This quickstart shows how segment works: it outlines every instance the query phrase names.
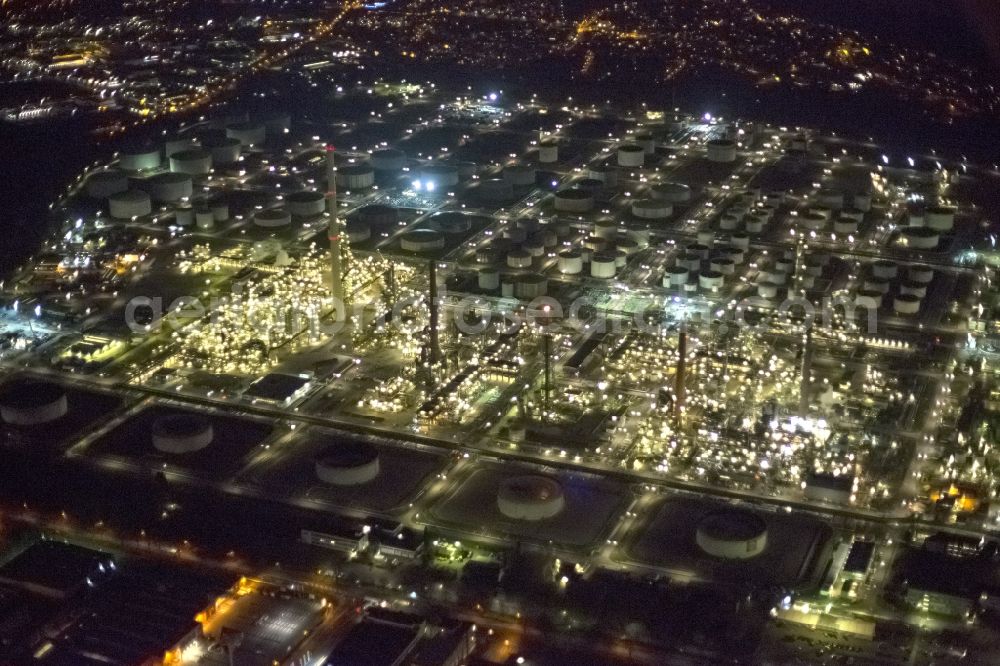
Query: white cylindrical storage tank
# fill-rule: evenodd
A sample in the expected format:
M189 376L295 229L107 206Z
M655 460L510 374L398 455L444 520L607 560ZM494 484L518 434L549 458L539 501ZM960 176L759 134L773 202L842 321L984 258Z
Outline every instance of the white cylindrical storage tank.
M406 232L400 237L400 247L405 251L421 253L443 249L445 245L445 241L443 235L439 232L428 229L419 229Z
M445 191L449 188L453 188L459 184L459 173L457 168L451 165L434 164L421 167L420 172L420 179L423 189L430 191Z
M715 271L724 275L734 275L736 265L733 260L727 257L715 257L710 262L710 267L712 271Z
M722 287L724 282L724 277L722 273L714 270L709 270L705 271L701 271L698 276L699 288L703 290L712 291L716 290Z
M618 238L615 242L615 248L628 256L634 254L639 251L639 245L631 238L627 236Z
M768 192L764 196L764 200L766 204L778 207L784 202L786 194L784 191L773 190Z
M702 230L697 233L697 244L710 248L714 247L715 239L715 235L713 231L709 230Z
M647 229L630 229L626 232L628 236L634 240L639 248L645 248L649 246L650 242L650 231Z
M661 220L669 218L673 212L673 206L669 202L652 199L635 199L632 204L631 209L633 216L643 219L648 219Z
M373 186L375 182L375 173L373 168L367 164L352 164L338 167L336 174L337 187L344 190L360 190L367 189Z
M229 219L229 207L227 202L223 200L214 200L210 202L210 206L213 216L215 222L223 222Z
M380 471L379 452L374 446L355 440L347 440L325 450L315 461L315 470L317 478L325 483L338 486L354 486L369 483L378 477Z
M515 291L515 283L513 277L504 277L501 282L501 295L506 298L513 298Z
M174 224L179 227L188 227L194 224L194 212L190 205L186 204L182 204L174 210Z
M737 158L737 147L734 141L727 139L716 139L706 142L707 154L707 160L719 163L727 163L734 162Z
M226 136L237 139L245 146L258 146L264 143L266 136L266 130L264 125L252 122L230 124L226 128Z
M123 150L119 155L119 168L129 171L143 171L155 169L159 167L161 163L161 155L158 147L149 146L149 147L134 148Z
M887 280L873 277L865 280L863 288L865 290L872 291L876 291L884 295L889 292L890 286L890 282Z
M65 391L57 384L29 379L18 378L5 382L0 390L0 418L4 423L14 426L36 426L51 422L63 417L68 413L69 407Z
M122 219L128 219L150 215L152 211L151 197L145 192L137 190L128 190L113 195L108 198L109 212L113 218Z
M533 257L542 257L545 253L545 245L539 237L535 236L527 240L522 244L523 249L529 253Z
M206 418L192 414L175 414L161 417L155 420L151 429L152 444L157 451L174 455L181 455L202 450L208 447L214 439L214 431L211 421Z
M556 211L572 213L584 213L590 211L594 205L594 199L592 194L583 190L574 188L568 188L557 191L554 196L554 206Z
M683 286L688 282L689 274L690 274L688 268L681 266L676 266L669 269L664 277L664 286L677 287Z
M613 188L617 186L618 182L618 167L610 164L593 166L588 169L588 178L602 182L607 188Z
M730 212L726 212L719 219L719 230L732 231L740 228L741 221L740 217Z
M292 193L288 195L284 198L284 204L289 213L300 218L308 218L321 215L326 211L326 199L323 193L315 191L309 191L305 190Z
M933 280L935 273L931 267L911 265L907 270L907 278L912 281L926 284L929 283Z
M833 209L830 208L824 205L815 205L808 208L807 214L821 216L828 221L833 218Z
M651 155L655 153L655 146L656 144L655 139L651 133L647 132L641 132L635 134L633 137L633 142L642 147L643 151L648 155Z
M855 304L860 307L864 307L872 309L877 309L881 307L883 296L882 292L878 291L863 289L858 291L855 297Z
M154 201L172 203L191 197L193 193L193 184L192 177L188 174L168 172L154 175L144 182L144 187Z
M852 201L852 206L860 211L865 212L870 211L872 204L872 196L867 193L854 194Z
M292 220L290 212L287 209L281 208L257 211L254 215L254 224L259 227L268 228L275 228L284 227L290 225Z
M478 271L478 286L480 290L489 291L497 291L500 287L500 274L498 270L494 268L483 268Z
M734 261L737 265L742 264L745 258L745 250L741 248L729 245L731 246L722 246L717 249L721 256L723 254L727 256Z
M686 249L687 253L699 255L698 256L700 260L707 260L709 257L712 249L706 245L699 243L693 243L688 245Z
M765 551L767 544L767 525L764 519L749 511L738 509L727 508L709 513L699 521L696 530L696 544L709 556L727 560L745 560L757 557Z
M645 151L640 145L634 144L623 144L618 148L617 155L617 162L619 166L633 168L641 168L644 164Z
M389 148L376 150L372 153L371 160L371 164L376 171L389 172L401 171L406 165L407 157L402 151L395 149Z
M857 233L858 229L858 222L850 218L840 217L834 221L834 232L838 234L843 234L852 235Z
M838 191L831 189L824 188L817 193L816 200L823 206L836 211L844 207L845 196L843 192Z
M568 250L559 253L558 260L558 268L561 273L569 275L573 275L581 273L583 269L583 258L581 253L574 250Z
M362 243L370 239L372 234L371 226L362 220L349 220L343 227L349 243L357 244Z
M480 181L478 188L478 194L482 199L495 202L508 200L514 198L514 191L513 186L508 180L497 178L495 179L488 179Z
M223 136L206 138L202 142L202 148L210 153L213 164L222 165L230 165L238 162L240 155L242 144L239 139Z
M745 250L749 248L750 242L750 238L748 234L742 232L738 232L730 235L730 243L736 247Z
M215 219L212 210L206 207L196 209L194 213L195 217L195 223L198 229L202 231L208 231L213 229L215 225Z
M752 215L745 219L745 230L749 233L758 234L762 232L767 220L762 216L756 215Z
M538 160L542 163L554 163L558 161L558 142L544 140L539 143L538 150Z
M924 250L935 249L939 243L939 232L928 227L907 227L902 230L901 235L901 243L906 247L919 250Z
M919 312L921 304L921 298L912 294L903 294L901 293L894 298L894 310L897 314L904 315L914 315Z
M506 263L508 267L521 269L531 267L533 259L532 255L527 250L517 248L510 251L506 257Z
M210 152L200 149L192 149L171 154L169 158L170 168L172 172L187 174L194 176L208 174L212 168L212 161Z
M547 295L547 279L542 275L535 273L530 274L520 275L515 278L515 297L524 300L529 300Z
M608 246L608 241L605 239L594 235L583 238L582 246L587 249L594 251L600 251L606 249Z
M912 295L922 299L926 297L927 291L927 284L910 280L906 280L901 283L899 287L899 293Z
M692 189L687 185L682 183L672 182L667 182L654 185L650 188L650 193L652 198L673 204L689 202L692 197Z
M877 278L888 280L893 279L898 275L898 265L894 262L887 260L878 260L872 263L872 274Z
M616 268L623 268L627 263L627 253L617 249L613 251L615 263Z
M850 208L840 211L839 218L842 219L849 219L853 220L859 224L864 220L864 212L855 208Z
M943 206L934 206L926 209L925 214L925 226L936 231L949 231L954 227L955 210L954 208Z
M616 263L614 254L606 252L597 252L592 256L590 267L591 276L597 278L613 278L616 273Z
M758 295L763 298L770 299L777 297L780 285L769 282L762 282L757 285Z
M502 233L502 237L515 244L524 242L527 238L527 232L525 229L513 226L507 226Z
M695 274L700 271L702 259L701 255L695 252L686 252L681 254L677 261L678 265L684 267Z
M126 173L119 169L108 169L93 173L87 178L86 185L86 191L89 196L95 199L104 200L115 194L125 192L129 187L129 181Z
M509 478L500 483L497 494L497 506L501 514L510 519L529 521L537 521L552 518L561 513L565 507L565 500L561 483L554 477L533 474Z
M614 220L606 219L602 219L594 222L594 235L599 238L606 240L611 240L617 237L618 233L618 223Z
M174 136L165 140L164 145L164 153L168 158L176 153L198 148L198 143L193 136Z
M515 164L507 166L503 170L503 180L507 182L511 187L528 187L535 185L536 171L534 167L527 165Z
M822 214L811 210L801 215L798 218L801 222L802 227L811 231L821 231L826 225L828 218Z

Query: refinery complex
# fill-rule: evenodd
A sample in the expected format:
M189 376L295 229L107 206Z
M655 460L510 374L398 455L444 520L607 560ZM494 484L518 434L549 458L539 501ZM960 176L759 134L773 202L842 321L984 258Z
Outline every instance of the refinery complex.
M761 660L787 664L812 635L835 637L825 655L865 663L918 663L917 654L959 659L953 634L979 631L1000 608L996 530L1000 529L1000 457L992 448L1000 405L996 224L1000 218L1000 171L934 155L904 155L818 131L665 108L556 103L494 91L378 79L337 87L328 126L303 121L294 113L206 115L87 167L48 207L54 232L35 257L0 285L0 410L5 454L22 470L52 469L52 480L12 480L2 500L24 505L8 515L55 535L0 567L0 581L18 589L74 594L34 580L52 559L92 589L117 565L106 586L124 599L134 594L137 563L102 552L153 552L181 563L212 563L225 582L166 577L183 621L148 644L163 664L283 663L306 664L460 664L486 645L492 663L529 663L543 641L517 623L542 622L568 632L617 621L612 595L680 609L704 625L692 629L679 617L633 617L619 630L598 663L710 663L751 646ZM78 626L28 642L37 664L75 663L88 631ZM673 637L664 657L651 647L660 631ZM388 653L369 663L360 656L374 641ZM211 590L211 605L189 590ZM100 499L78 502L81 487Z

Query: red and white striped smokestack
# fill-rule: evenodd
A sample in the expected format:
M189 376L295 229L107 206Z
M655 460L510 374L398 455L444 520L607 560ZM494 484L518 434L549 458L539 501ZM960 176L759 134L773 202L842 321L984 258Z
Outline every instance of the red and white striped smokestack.
M347 311L346 296L344 291L341 240L342 231L340 225L337 207L335 147L329 143L326 147L327 211L329 216L328 235L331 259L330 274L331 294L335 300L337 322L346 320Z

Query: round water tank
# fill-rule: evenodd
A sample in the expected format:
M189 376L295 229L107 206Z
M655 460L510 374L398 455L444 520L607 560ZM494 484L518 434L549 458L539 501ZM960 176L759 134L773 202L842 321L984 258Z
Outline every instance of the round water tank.
M676 266L669 269L668 270L664 277L664 286L675 287L683 286L688 282L689 272L688 268L681 266Z
M211 154L207 151L200 149L192 149L171 154L169 158L170 168L172 172L187 174L194 176L207 174L211 171L212 165Z
M894 262L887 260L878 260L872 263L872 274L877 278L889 280L895 278L898 273L898 265Z
M544 140L539 143L538 150L538 160L542 163L554 163L558 161L558 143L550 140Z
M346 190L361 190L369 188L373 186L375 182L375 172L372 166L367 164L351 164L342 167L338 167L336 174L336 179L337 187Z
M173 203L192 196L193 192L193 183L191 175L172 172L166 172L152 176L143 183L144 187L154 201L160 202Z
M941 206L934 206L926 209L925 214L925 226L936 231L949 231L954 227L955 209L951 207Z
M371 161L373 168L377 171L391 172L400 171L406 166L406 155L400 150L390 148L375 150L372 154Z
M315 471L317 478L327 484L339 486L354 486L368 483L378 477L380 470L380 457L377 448L366 443L354 440L347 440L326 449L315 461Z
M497 494L497 505L500 512L506 517L517 520L536 521L553 518L565 509L565 500L561 483L553 477L532 474L510 478L500 482Z
M158 147L149 146L145 147L139 147L123 150L119 156L119 167L128 171L143 171L155 169L159 167L161 163L161 155Z
M653 219L660 220L669 218L673 212L673 206L669 202L652 199L638 199L633 201L631 208L632 215L642 219Z
M283 227L291 224L291 215L288 210L282 208L257 211L254 215L254 224L260 227L269 228L274 228Z
M243 146L258 146L264 143L266 136L266 130L264 125L252 122L232 123L226 127L226 137L238 139Z
M480 290L493 292L498 290L500 287L500 272L494 268L483 268L478 271L478 286Z
M652 198L674 204L679 203L684 203L690 201L692 194L691 188L687 184L672 182L665 182L653 186L650 190Z
M212 424L208 419L198 415L190 414L175 414L161 417L155 420L151 429L151 437L154 448L160 452L177 455L195 452L204 449L210 445L214 437L214 430Z
M87 178L86 185L86 191L89 196L95 199L104 200L115 194L128 190L129 184L128 178L125 172L119 169L108 169L93 173Z
M644 164L645 152L642 146L635 144L623 144L618 148L617 155L617 162L619 166L633 168L642 167Z
M855 299L855 304L860 307L864 307L873 309L877 309L881 307L883 296L882 292L874 290L862 289L857 292Z
M513 187L529 187L535 185L535 179L536 171L534 167L527 165L509 165L503 169L503 180Z
M560 253L558 259L558 268L561 273L569 275L573 275L581 273L583 268L583 259L580 252L573 250L567 250Z
M419 229L406 232L402 236L400 240L400 246L405 251L420 253L428 252L443 249L445 245L444 236L439 232L428 229Z
M722 287L725 278L721 272L712 270L708 270L706 271L701 271L698 278L699 284L699 288L703 290L712 291L716 290Z
M58 384L19 378L6 381L0 389L0 417L5 423L15 426L33 426L52 422L66 415L69 410L66 393Z
M913 315L919 312L921 305L921 299L918 295L901 293L894 298L894 310L897 314L904 315Z
M420 180L424 189L432 191L444 191L459 184L459 174L458 169L454 166L437 164L439 165L427 165L420 168Z
M707 157L709 161L720 163L725 163L734 162L737 157L737 147L734 141L726 139L715 139L707 142Z
M326 199L323 193L316 191L303 190L289 194L285 197L284 202L286 208L291 215L301 218L308 218L321 215L326 211Z
M618 167L609 164L605 165L596 165L588 168L588 178L599 181L605 186L611 188L616 187L618 183Z
M939 232L929 227L907 227L902 230L901 235L901 244L907 247L919 250L935 249L939 243Z
M591 277L608 279L614 277L616 273L616 263L614 254L606 252L596 252L591 258L591 263L590 267Z
M507 266L514 268L527 268L531 267L533 258L529 252L523 249L518 248L508 252L506 259Z
M730 560L745 560L759 556L767 547L767 524L761 517L749 511L727 508L709 513L699 521L696 531L696 544L707 554L718 558Z
M509 180L498 178L481 180L478 187L478 194L483 200L493 202L501 202L509 200L514 197L514 191L513 186Z
M543 275L533 273L531 274L520 275L515 278L515 297L520 299L527 300L545 296L547 292L547 280Z
M582 213L590 211L594 205L594 199L592 194L584 190L573 188L561 189L555 193L554 205L556 210L561 212L578 213Z
M109 211L111 216L118 219L128 219L150 215L152 210L151 198L146 192L135 190L127 190L127 191L116 193L108 198Z

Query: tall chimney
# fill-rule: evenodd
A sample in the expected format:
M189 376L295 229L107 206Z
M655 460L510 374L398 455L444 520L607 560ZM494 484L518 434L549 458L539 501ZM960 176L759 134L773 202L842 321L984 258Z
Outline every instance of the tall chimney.
M438 302L437 279L437 269L435 260L429 261L429 275L430 291L429 295L430 331L430 360L431 364L435 364L439 362L441 357L438 336L439 305Z
M329 216L328 237L330 244L330 255L331 259L330 272L331 295L335 300L337 321L347 321L347 310L346 295L344 290L341 239L341 232L337 207L335 149L333 145L326 145L327 212Z
M811 370L813 353L812 332L811 322L807 322L807 328L804 337L801 363L800 380L799 416L803 416L808 413L811 381Z
M680 325L678 341L678 362L675 377L675 398L674 402L675 416L676 421L680 423L683 413L685 398L686 368L687 346L687 339L686 320L682 319Z

